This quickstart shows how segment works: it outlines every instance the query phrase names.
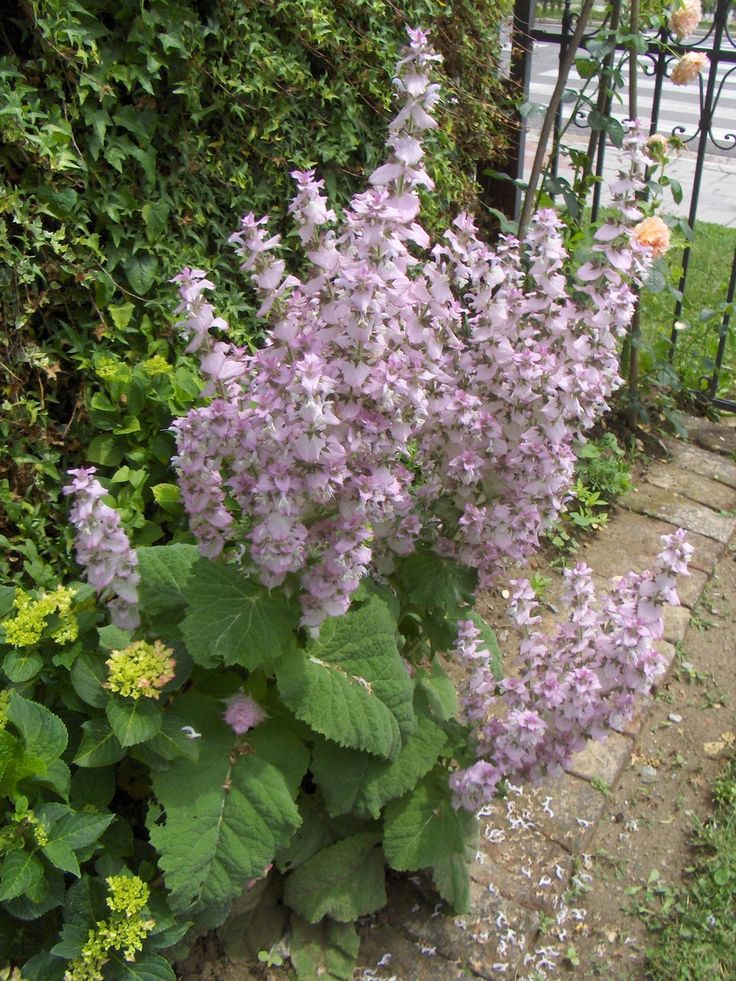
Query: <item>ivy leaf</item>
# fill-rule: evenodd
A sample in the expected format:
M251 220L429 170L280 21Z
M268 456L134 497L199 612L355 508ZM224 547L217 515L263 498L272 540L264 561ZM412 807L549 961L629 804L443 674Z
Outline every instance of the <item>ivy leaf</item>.
M93 718L82 724L83 733L81 742L73 762L82 767L98 767L107 766L120 760L125 755L125 751L105 720L98 718Z
M241 893L247 879L260 876L277 851L287 843L300 823L300 817L283 774L257 751L242 754L237 751L238 742L229 728L222 721L222 706L216 699L192 693L181 698L178 706L202 734L199 760L179 759L169 769L153 773L153 790L162 810L149 809L148 824L152 845L157 849L172 907L178 913L220 905L225 916L228 903Z
M387 762L350 750L346 750L326 741L320 741L315 744L311 769L315 781L322 791L330 816L337 816L351 811L361 817L379 818L381 809L387 801L404 795L433 767L444 747L446 740L445 733L426 716L419 716L415 731L407 740L395 761Z
M140 296L144 296L148 293L156 279L158 272L158 259L152 254L137 254L129 257L123 266L129 283L133 291Z
M145 225L146 231L146 236L149 242L154 242L159 241L165 230L167 225L170 210L168 205L164 200L159 200L154 202L148 202L144 204L141 210Z
M6 655L3 661L2 669L10 681L15 684L22 684L33 678L43 667L43 658L36 650L13 650Z
M0 872L0 901L10 900L23 894L33 894L44 879L44 871L42 863L36 855L21 849L14 849L6 854Z
M428 546L423 545L405 559L401 566L401 576L411 602L422 608L437 608L449 615L457 615L459 608L472 602L478 575L475 571L440 556Z
M392 867L400 871L414 870L436 865L456 854L463 855L466 840L476 822L475 816L463 810L456 810L453 806L447 771L435 770L426 777L406 796L387 804L384 821L384 847L387 860Z
M159 705L149 698L141 697L137 699L131 698L119 698L113 697L107 702L106 711L108 720L116 737L123 747L128 747L144 742L154 736L160 731L162 724L162 714Z
M245 578L236 567L200 559L192 569L192 577L186 590L187 610L182 629L189 653L197 664L207 667L236 664L249 669L270 665L278 658L295 650L296 644L294 631L299 619L298 611L278 592L270 592L256 582Z
M293 872L285 882L284 902L310 923L315 923L328 915L340 922L352 922L360 916L373 912L386 904L383 851L378 846L381 837L374 830L351 836L323 849Z
M293 915L291 921L290 950L291 960L300 981L351 981L354 975L354 967L358 955L360 940L352 923L339 923L327 918L316 924L310 924L300 917Z
M36 702L23 698L16 691L12 691L7 716L18 730L25 742L28 753L38 757L47 764L60 757L66 747L68 740L68 733L61 719L44 706Z
M395 622L385 604L373 596L368 602L341 617L328 620L322 627L319 639L307 648L282 659L276 667L278 686L283 700L299 719L308 723L313 729L342 746L364 751L385 758L395 758L400 752L402 735L410 735L415 723L412 702L412 684L397 648Z

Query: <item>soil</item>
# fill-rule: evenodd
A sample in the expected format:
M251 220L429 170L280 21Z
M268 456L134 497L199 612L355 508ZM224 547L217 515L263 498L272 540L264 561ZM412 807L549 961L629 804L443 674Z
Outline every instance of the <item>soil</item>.
M642 731L633 756L610 797L585 866L592 881L583 880L576 903L588 912L572 938L576 966L567 961L561 974L579 979L602 978L618 981L636 981L645 977L646 946L653 941L637 908L647 906L647 886L677 887L687 880L687 870L696 858L689 842L692 823L713 813L710 792L736 732L736 554L730 549L719 562L693 614L669 680L660 688Z

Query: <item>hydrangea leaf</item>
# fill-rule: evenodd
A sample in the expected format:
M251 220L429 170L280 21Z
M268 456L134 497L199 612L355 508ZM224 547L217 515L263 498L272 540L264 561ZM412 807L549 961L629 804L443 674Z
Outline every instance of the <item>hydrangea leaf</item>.
M408 791L433 767L444 747L446 738L442 729L425 716L419 716L415 730L404 744L397 758L392 761L383 761L352 750L345 750L328 741L320 741L315 744L311 769L315 781L322 791L329 815L336 816L351 811L359 816L378 818L381 809L387 801L400 797Z
M315 923L327 915L340 922L352 922L360 916L373 912L385 905L386 900L383 851L379 846L380 836L374 831L366 831L344 839L318 852L289 876L285 883L284 902L310 923Z
M176 981L176 976L169 962L160 955L148 952L144 952L136 956L135 961L128 961L116 953L112 953L110 957L110 963L114 965L116 981Z
M428 546L422 545L405 558L401 566L401 577L410 600L419 607L440 609L449 615L456 615L459 608L472 602L477 578L476 572L449 559L445 559Z
M67 746L68 736L66 728L61 719L44 706L38 703L24 698L15 691L12 691L7 716L21 734L29 754L38 757L48 764L61 756Z
M319 639L307 648L281 660L275 669L282 699L298 718L306 722L315 730L340 745L390 759L399 755L402 738L412 733L415 723L412 701L413 686L397 648L395 622L385 604L375 596L368 602L341 617L328 620L322 627Z
M298 610L279 592L270 592L253 580L245 578L236 567L201 559L193 568L191 581L186 590L187 613L181 628L190 654L196 663L205 667L216 667L221 664L242 666L250 669L270 665L281 656L296 649L295 632L299 618Z
M3 660L2 670L10 681L15 684L25 683L35 676L42 669L44 661L42 655L33 649L11 650Z
M44 868L39 858L34 854L23 849L14 849L5 855L0 872L0 901L10 900L23 894L32 895L43 881L44 875Z
M149 810L148 826L152 843L159 853L172 908L179 913L220 906L224 917L229 902L242 892L246 880L260 876L279 848L287 844L301 821L288 784L280 770L251 745L235 737L231 729L222 722L222 705L217 699L192 693L180 699L179 709L191 719L193 727L202 734L198 760L179 759L170 768L153 774L153 791L161 807Z
M74 762L81 767L98 767L107 766L120 760L126 753L105 719L93 718L82 724L83 735Z
M351 981L359 949L360 940L352 923L339 923L327 918L316 924L311 924L296 915L291 920L290 955L292 963L297 972L299 981Z
M427 776L406 796L387 805L384 820L384 847L387 860L392 867L400 871L414 870L436 865L456 854L463 855L466 841L476 821L475 816L463 810L454 809L446 771L437 769Z
M99 655L95 656L84 652L76 660L70 674L70 679L75 692L87 704L97 708L105 708L110 695L103 686L106 676L106 671L104 660Z
M162 713L159 705L149 698L123 698L111 697L106 706L106 714L115 735L123 747L129 747L148 740L157 734L162 728Z

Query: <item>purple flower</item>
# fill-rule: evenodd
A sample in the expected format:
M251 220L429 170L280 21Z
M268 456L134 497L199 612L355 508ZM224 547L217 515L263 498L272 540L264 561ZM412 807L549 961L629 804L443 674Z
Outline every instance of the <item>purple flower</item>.
M226 700L226 710L224 714L224 720L233 730L238 735L242 735L259 724L267 718L267 714L255 700L241 692Z

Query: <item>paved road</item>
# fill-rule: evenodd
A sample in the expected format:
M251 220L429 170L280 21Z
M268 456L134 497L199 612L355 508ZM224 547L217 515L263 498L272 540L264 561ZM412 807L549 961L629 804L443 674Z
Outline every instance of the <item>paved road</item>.
M684 140L694 137L697 131L701 113L700 105L704 87L695 82L687 86L674 86L669 79L665 79L660 106L660 117L658 131L664 134L675 132ZM718 69L717 83L721 88L714 115L712 131L715 142L709 142L708 153L726 153L736 161L736 65L721 64ZM556 45L537 43L534 50L532 82L529 101L541 107L535 114L537 123L552 94L557 77L559 50ZM647 121L651 118L654 78L645 74L641 61L638 77L639 117ZM574 68L569 80L570 98L574 91L579 91L584 83ZM613 113L620 121L628 116L628 106L614 102ZM625 100L628 87L628 58L623 68L624 85L622 91ZM569 118L572 102L567 102L565 120ZM697 147L697 137L691 141L693 148ZM534 116L531 121L534 126Z

